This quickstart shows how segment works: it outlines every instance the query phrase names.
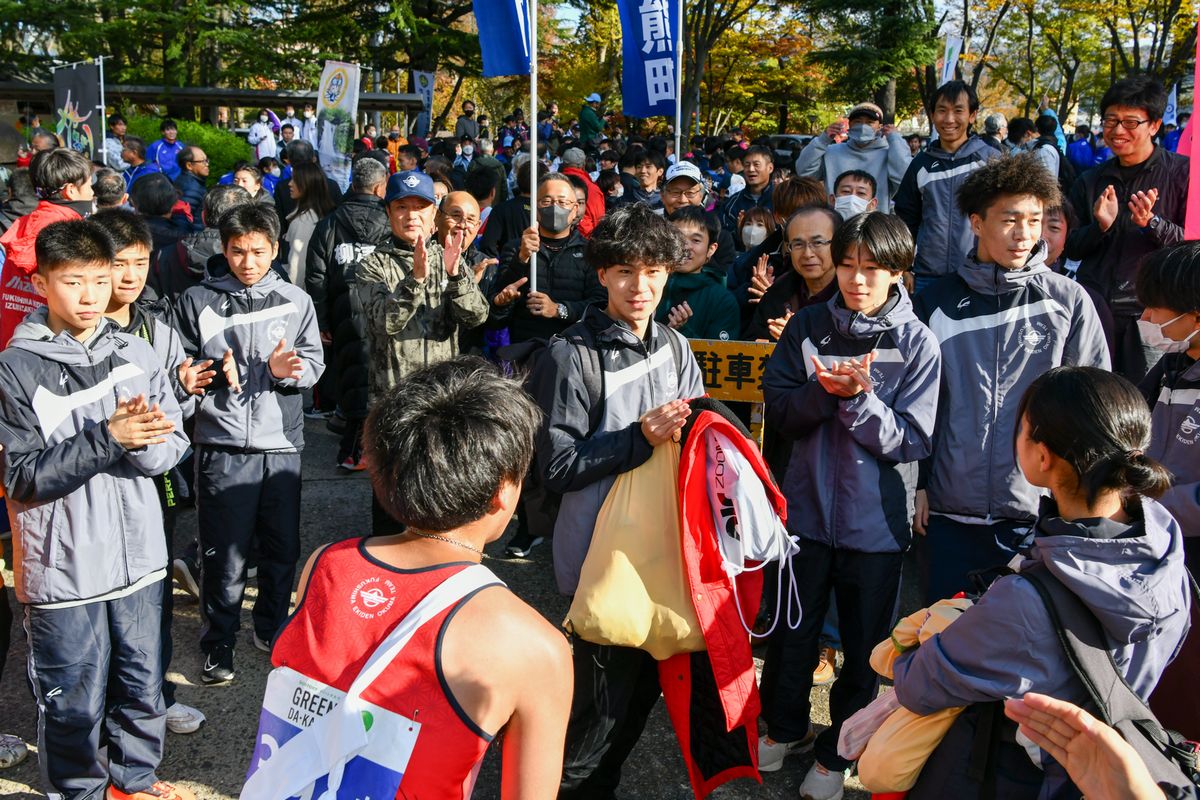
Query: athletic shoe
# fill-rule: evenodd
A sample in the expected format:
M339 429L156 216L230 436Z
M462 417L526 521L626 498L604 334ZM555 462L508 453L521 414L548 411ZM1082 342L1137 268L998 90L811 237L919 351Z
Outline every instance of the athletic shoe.
M107 800L196 800L194 795L190 790L170 784L164 781L159 781L147 788L136 792L128 793L109 785L106 794Z
M199 569L188 560L184 558L177 558L172 562L174 581L187 594L198 601L199 598Z
M166 710L166 724L169 731L176 734L188 734L196 732L206 721L205 715L197 709L186 705L177 701Z
M818 686L825 685L834 681L835 677L836 649L829 647L822 647L820 651L819 663L813 674L813 685Z
M536 547L545 542L544 537L540 536L532 536L527 533L518 532L510 541L505 550L506 556L510 558L527 558Z
M268 639L264 640L255 632L253 635L253 641L256 648L269 654L272 650L272 642Z
M352 456L350 456L337 465L337 469L349 472L355 472L365 470L367 466L365 459L360 456L357 459Z
M799 791L801 800L842 800L844 792L845 772L828 770L818 762L814 762L801 785Z
M202 670L201 679L204 684L211 685L227 683L233 680L235 676L233 665L233 659L234 651L233 647L226 645L219 645L206 655Z
M800 740L786 743L772 741L766 735L759 737L758 752L759 772L773 772L781 769L785 758L790 755L805 753L812 749L816 736L810 724L807 735Z
M339 409L326 419L326 428L331 432L340 435L344 433L348 424L348 420Z
M328 411L324 411L314 408L304 409L304 416L308 419L327 420L332 416L334 412Z
M0 769L6 769L17 765L24 761L28 754L28 748L23 740L15 735L5 734L0 734Z

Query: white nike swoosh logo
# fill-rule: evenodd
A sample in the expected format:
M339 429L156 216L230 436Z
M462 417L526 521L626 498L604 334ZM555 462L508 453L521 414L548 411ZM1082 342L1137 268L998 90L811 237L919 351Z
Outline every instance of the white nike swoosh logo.
M93 386L64 396L57 394L43 386L38 386L34 393L32 404L44 437L48 439L57 428L71 416L72 412L89 404L100 400L111 393L116 384L143 374L143 370L136 364L132 363L124 363L114 368L105 379Z
M210 671L215 669L219 666L211 661L211 655L206 657L206 660L203 669L205 671Z
M198 319L202 345L207 343L223 331L235 326L252 324L258 322L287 316L300 311L292 301L269 308L247 313L235 313L225 318L213 310L211 306L206 306L200 313Z

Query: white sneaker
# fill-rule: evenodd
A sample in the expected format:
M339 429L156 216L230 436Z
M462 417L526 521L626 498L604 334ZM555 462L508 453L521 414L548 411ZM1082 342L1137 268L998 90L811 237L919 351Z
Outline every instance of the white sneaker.
M167 709L166 714L167 729L171 732L177 734L190 734L196 732L206 721L205 715L197 709L186 705L177 701Z
M5 734L0 734L0 769L5 769L15 766L25 760L28 754L28 750L24 741L15 735Z
M785 743L772 741L765 735L760 737L758 745L758 768L760 772L772 772L781 770L785 756L807 752L812 748L815 741L815 734L811 726L806 736L798 741Z
M253 642L255 647L266 653L270 654L272 650L272 642L268 640L264 640L259 637L256 632L253 635Z
M818 762L814 762L801 785L799 790L800 800L842 800L844 792L845 772L832 771L827 769Z

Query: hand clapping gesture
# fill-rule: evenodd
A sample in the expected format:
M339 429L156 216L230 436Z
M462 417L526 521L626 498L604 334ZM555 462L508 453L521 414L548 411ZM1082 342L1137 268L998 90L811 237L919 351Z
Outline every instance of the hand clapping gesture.
M288 351L285 340L281 339L271 354L268 360L268 366L273 377L278 380L293 379L299 379L303 373L303 361L294 349Z
M828 393L841 398L851 398L863 392L872 392L874 387L870 374L870 368L876 357L876 352L871 352L859 359L852 358L841 361L833 361L827 368L816 354L812 356L812 362L815 368L815 375L821 385Z
M769 264L769 254L763 254L752 269L751 280L748 290L748 303L753 304L758 303L774 281L774 270Z
M164 413L157 404L149 405L144 394L120 403L108 422L109 431L115 440L127 450L136 450L154 444L165 442L167 436L174 431L175 425Z

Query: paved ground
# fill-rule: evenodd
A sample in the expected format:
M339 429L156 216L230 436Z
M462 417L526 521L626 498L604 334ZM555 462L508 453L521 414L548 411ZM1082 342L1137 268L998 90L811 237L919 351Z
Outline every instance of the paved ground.
M210 688L198 683L201 663L196 645L199 627L197 606L186 595L176 592L174 680L180 684L179 699L204 711L209 723L192 736L169 736L160 776L191 788L201 800L224 800L238 796L255 737L258 712L270 658L252 646L249 624L250 597L243 617L242 642L236 654L237 681L228 686ZM320 423L309 422L305 457L302 533L304 557L320 544L358 535L369 529L369 486L364 475L343 475L332 469L337 441ZM628 761L621 788L621 797L651 800L686 800L692 796L672 729L660 702L639 745ZM567 606L554 587L547 548L540 548L528 562L491 558L487 563L515 592L557 624L563 619ZM0 732L20 734L28 741L35 739L36 711L24 679L25 645L18 625L0 688ZM734 781L714 793L713 798L792 798L810 763L806 757L789 758L783 770L766 776L762 786L747 780ZM41 798L35 754L28 761L0 776L0 798ZM475 797L485 800L499 798L499 761L495 747L487 756ZM827 689L814 689L815 721L827 723ZM195 531L194 513L187 512L178 530L180 543ZM845 794L849 800L864 800L868 793L854 789ZM495 544L488 549L499 555L503 547ZM11 565L11 550L5 541L5 554ZM11 586L12 572L5 572L6 585Z

